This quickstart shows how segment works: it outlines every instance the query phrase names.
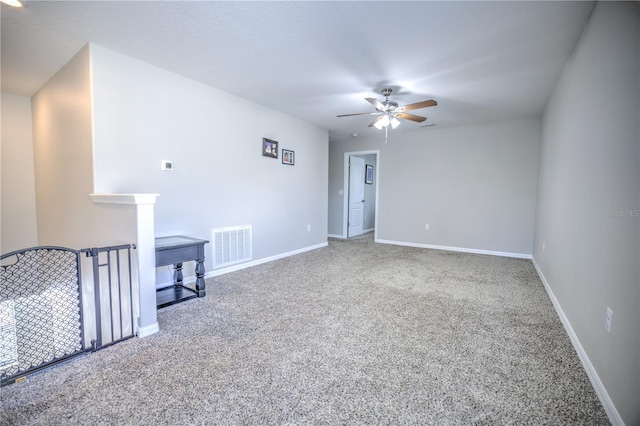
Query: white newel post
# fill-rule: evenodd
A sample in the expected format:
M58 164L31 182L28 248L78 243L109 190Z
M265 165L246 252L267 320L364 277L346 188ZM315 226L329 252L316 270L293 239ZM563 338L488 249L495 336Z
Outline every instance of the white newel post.
M158 194L90 194L94 203L121 204L136 205L136 252L137 258L139 302L138 333L138 337L145 337L160 331L157 319L155 270L155 241L154 218L154 207Z

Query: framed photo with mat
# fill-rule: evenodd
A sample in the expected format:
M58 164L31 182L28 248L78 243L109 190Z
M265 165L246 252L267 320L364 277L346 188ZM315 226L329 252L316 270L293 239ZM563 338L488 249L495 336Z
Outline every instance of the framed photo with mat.
M267 138L263 138L262 145L262 155L268 157L276 159L278 158L278 142Z
M368 165L367 163L366 167L365 180L365 184L372 184L373 182L373 165Z
M293 165L295 164L295 155L294 151L283 149L282 150L282 164Z

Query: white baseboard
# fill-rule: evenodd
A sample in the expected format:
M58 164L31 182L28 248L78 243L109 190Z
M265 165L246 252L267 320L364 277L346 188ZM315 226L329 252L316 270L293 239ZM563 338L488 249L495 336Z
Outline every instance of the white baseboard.
M225 268L218 269L206 272L205 275L205 279L222 275L232 272L255 266L299 254L309 251L328 246L327 242L319 244L272 256L238 264ZM184 277L183 283L187 284L190 283L195 283L195 276ZM156 288L161 288L173 285L173 282L165 282L156 285Z
M332 234L331 234L326 235L330 238L344 239L348 239L348 237L342 235ZM371 228L369 229L363 230L362 235L375 231L375 228Z
M506 257L528 259L532 259L532 255L524 253L516 253L495 251L475 249L447 246L434 245L428 244L394 241L380 239L376 239L375 242L378 243L414 247L459 252Z
M594 388L612 425L618 425L623 426L624 422L605 388L587 354L581 344L576 334L544 275L542 271L533 256L532 261L540 279L541 280L550 299L563 325Z
M147 326L142 327L138 327L138 334L137 334L139 338L143 338L159 332L159 326L158 322L156 322L152 324Z
M309 251L328 246L327 242L284 253L256 260L235 265L232 266L211 271L205 274L205 278L209 278L251 267L299 254Z

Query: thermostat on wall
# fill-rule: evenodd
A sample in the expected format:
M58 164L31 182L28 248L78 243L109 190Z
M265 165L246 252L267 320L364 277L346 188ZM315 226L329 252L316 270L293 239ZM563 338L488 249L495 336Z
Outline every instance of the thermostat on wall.
M161 169L164 171L172 171L173 169L173 162L171 161L166 160L162 160L161 165Z

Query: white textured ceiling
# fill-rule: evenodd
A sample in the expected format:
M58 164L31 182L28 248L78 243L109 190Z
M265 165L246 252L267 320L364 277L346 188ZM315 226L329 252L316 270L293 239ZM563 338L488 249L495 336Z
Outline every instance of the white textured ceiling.
M15 9L1 5L1 91L31 96L88 42L94 43L292 115L329 130L332 139L340 139L354 133L378 132L368 126L372 117L335 117L340 114L374 111L364 97L384 98L379 93L384 86L396 89L390 99L403 104L434 98L439 106L412 111L443 127L505 120L539 115L593 8L593 2L406 2L388 1L326 2L112 1L27 1L27 8ZM405 121L393 132L421 128L419 123Z

